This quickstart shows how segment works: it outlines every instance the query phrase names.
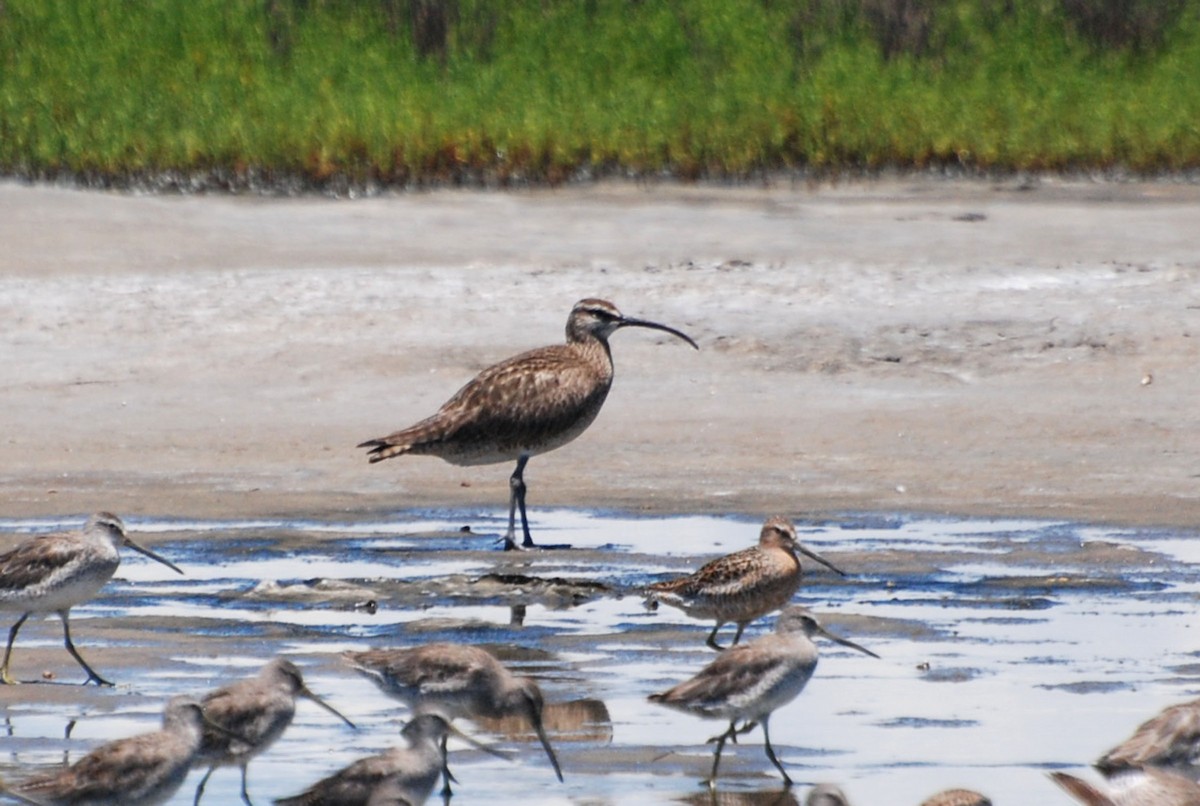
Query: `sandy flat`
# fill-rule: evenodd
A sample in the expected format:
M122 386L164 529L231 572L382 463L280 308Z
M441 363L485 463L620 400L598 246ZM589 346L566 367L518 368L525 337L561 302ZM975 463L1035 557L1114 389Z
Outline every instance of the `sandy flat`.
M354 444L420 420L484 366L522 350L561 340L566 314L579 297L605 296L627 313L683 328L702 345L698 352L653 331L629 329L612 337L617 380L600 418L578 441L529 463L530 504L657 511L782 512L797 516L864 510L1043 516L1115 523L1195 526L1200 510L1200 187L1166 182L1119 184L1044 179L1031 183L913 179L817 187L778 185L748 188L624 184L503 193L444 191L359 200L136 196L0 183L0 316L3 514L8 517L93 511L182 516L349 513L441 505L505 506L509 466L458 468L431 458L404 457L371 467Z

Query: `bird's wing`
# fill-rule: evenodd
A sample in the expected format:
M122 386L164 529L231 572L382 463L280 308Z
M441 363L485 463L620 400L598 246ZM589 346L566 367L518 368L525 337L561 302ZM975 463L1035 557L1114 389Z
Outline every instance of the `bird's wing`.
M746 576L753 573L760 564L761 553L751 548L715 559L707 563L694 573L686 576L649 585L651 591L667 591L686 596L702 591L709 595L720 595L728 593L739 593L744 589Z
M1200 699L1190 702L1168 707L1138 727L1130 738L1104 755L1096 764L1097 769L1109 771L1152 764L1190 763L1200 748Z
M148 780L161 775L179 760L169 744L163 741L163 735L157 732L133 737L104 745L90 753L70 768L73 785L71 790L72 802L89 802L90 798L116 797L143 787Z
M275 697L269 691L264 699L254 688L234 684L207 694L202 700L203 710L207 719L235 735L231 736L204 725L202 752L220 752L245 753L265 741L269 741L289 724L294 714L294 703L290 697ZM249 684L257 681L243 681Z
M61 535L46 535L26 541L10 551L0 556L0 590L21 590L45 578L55 571L67 565L78 557L76 547L71 540L64 540Z
M782 678L802 663L794 654L771 651L762 641L733 647L726 650L715 660L690 679L661 694L651 696L652 701L697 711L721 710L737 700L771 688Z

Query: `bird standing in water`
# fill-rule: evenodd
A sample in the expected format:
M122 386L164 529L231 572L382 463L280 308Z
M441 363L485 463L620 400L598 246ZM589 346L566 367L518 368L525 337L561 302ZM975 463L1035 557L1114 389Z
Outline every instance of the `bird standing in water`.
M372 680L386 694L407 704L415 714L436 713L449 721L458 718L498 718L510 715L520 715L532 726L560 782L564 779L557 758L546 734L543 722L544 698L536 682L530 678L514 675L490 653L479 647L450 643L433 643L409 648L351 651L342 654L354 669ZM443 792L448 794L450 777L447 769Z
M134 542L126 533L122 519L108 512L100 512L89 519L82 530L40 535L27 540L0 557L0 610L22 612L10 630L0 674L0 682L11 684L18 682L10 676L9 667L14 641L20 629L30 615L37 613L56 613L62 621L65 648L88 675L87 681L107 686L114 684L97 674L78 652L71 639L69 624L69 608L93 597L113 576L120 564L119 547L126 546L182 574L182 570L166 559Z
M198 804L210 777L218 766L237 764L241 770L241 796L244 803L251 804L247 789L247 768L250 760L264 751L276 741L293 720L297 696L309 699L353 728L353 723L310 691L305 684L299 669L289 659L277 657L264 666L255 677L229 684L205 695L201 701L206 719L224 730L206 729L196 763L208 763L209 767L196 790L193 803Z
M843 572L798 542L794 525L787 518L776 516L767 520L762 527L758 545L711 561L692 574L648 585L647 602L650 607L661 602L680 609L693 618L715 619L716 623L706 642L708 646L719 651L723 649L715 640L723 624L733 622L738 626L732 644L738 643L747 624L788 604L801 582L802 571L797 551L844 576Z
M573 307L566 324L566 343L528 351L485 369L447 401L434 415L398 432L361 443L372 463L404 454L437 456L455 465L467 466L516 461L516 468L510 478L509 524L505 537L505 549L516 549L515 514L520 512L524 548L534 547L526 515L524 469L530 457L564 446L584 432L599 413L613 381L613 364L608 338L622 327L643 327L667 332L698 349L696 343L684 333L662 324L624 316L610 301L584 298Z
M99 806L103 804L126 806L157 806L168 802L185 780L199 747L205 723L200 703L192 697L180 696L169 701L163 712L163 725L161 730L114 741L97 748L69 767L50 774L32 777L3 792L21 802L44 806Z
M721 753L726 742L762 724L766 755L781 774L786 786L791 786L793 782L776 756L769 737L769 719L774 711L793 700L804 688L814 671L818 660L818 650L812 639L819 635L877 659L875 653L825 630L809 610L794 605L780 612L774 633L726 650L692 678L664 692L649 696L650 701L681 711L712 719L729 720L729 728L722 734L709 740L716 743L713 765L707 783L710 788L715 788Z

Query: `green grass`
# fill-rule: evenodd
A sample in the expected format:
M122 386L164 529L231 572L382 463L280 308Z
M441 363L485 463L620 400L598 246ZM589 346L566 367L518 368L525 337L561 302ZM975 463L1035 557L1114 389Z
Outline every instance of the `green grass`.
M1152 49L1098 47L1075 33L1051 0L1015 0L1006 12L994 1L940 3L930 47L885 56L850 0L825 0L819 26L799 13L822 5L813 0L457 0L443 55L419 56L405 2L391 1L398 14L389 21L387 0L5 0L0 6L0 172L29 175L80 174L116 179L168 171L300 177L318 183L335 177L386 182L563 180L581 171L735 176L782 168L837 170L953 164L980 170L1119 168L1144 173L1200 166L1200 14L1189 6Z

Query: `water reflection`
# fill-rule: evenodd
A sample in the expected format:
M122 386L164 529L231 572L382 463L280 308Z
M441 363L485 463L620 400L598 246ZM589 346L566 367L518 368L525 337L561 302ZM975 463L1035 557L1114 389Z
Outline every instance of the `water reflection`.
M266 798L291 794L296 783L394 744L396 707L339 662L342 650L443 641L485 645L516 673L535 676L547 697L547 729L561 748L566 785L545 776L522 776L500 760L474 759L462 795L528 806L563 803L794 803L796 797L759 778L760 749L749 749L755 775L737 775L713 796L695 785L695 771L708 768L711 750L693 744L707 737L686 716L651 708L645 698L712 659L702 643L706 627L669 610L647 613L631 589L742 546L755 518L649 518L609 513L539 512L540 530L586 550L502 554L457 529L479 515L410 513L338 523L286 519L236 522L127 519L133 531L152 531L189 576L179 580L134 557L77 616L104 662L127 669L116 692L44 683L0 688L5 751L19 769L59 764L66 717L125 708L131 695L155 702L217 686L230 665L255 666L277 653L299 658L314 689L329 692L363 731L339 737L325 721L302 712L279 744L255 761L254 788ZM838 650L823 654L806 697L779 710L771 737L786 765L799 764L810 778L851 782L861 803L920 803L933 779L971 782L999 802L1036 803L1058 794L1044 771L1087 765L1155 711L1193 695L1198 681L1194 614L1200 579L1193 565L1197 535L1025 521L955 521L898 516L801 524L805 541L851 574L846 580L816 575L796 597L838 628L863 637L885 659L866 668ZM142 728L145 716L82 720L68 743L73 753ZM236 777L210 783L212 802L239 802ZM478 727L518 741L531 738L527 725L487 724ZM62 646L53 630L31 625L43 647ZM28 523L0 520L0 537L30 528ZM771 618L748 626L746 641L771 630ZM51 531L75 521L66 516L37 525ZM50 672L68 668L55 654L47 654ZM678 765L652 763L672 749Z
M675 802L697 806L798 806L797 797L791 789L774 789L749 792L737 791L709 790L704 791L680 798Z

